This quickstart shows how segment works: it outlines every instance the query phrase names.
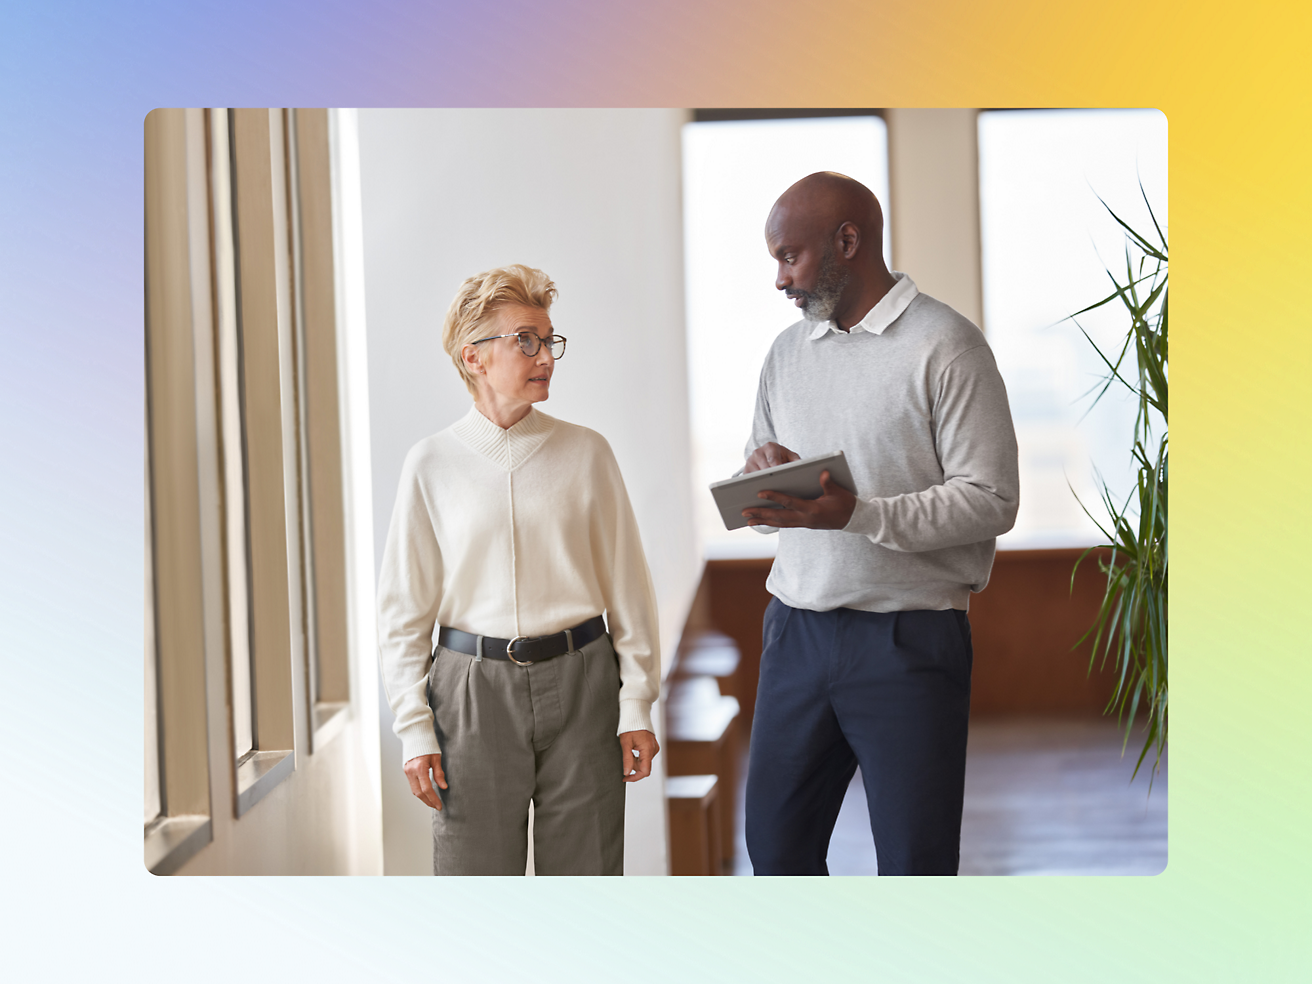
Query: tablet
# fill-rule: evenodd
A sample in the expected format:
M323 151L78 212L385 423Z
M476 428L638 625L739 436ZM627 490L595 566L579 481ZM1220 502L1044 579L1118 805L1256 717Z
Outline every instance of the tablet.
M783 508L771 500L758 498L758 492L773 491L808 500L818 498L823 494L819 478L822 471L829 470L833 481L855 494L855 486L843 452L839 452L806 458L745 474L711 484L709 487L727 529L732 530L749 525L749 521L740 514L747 508Z

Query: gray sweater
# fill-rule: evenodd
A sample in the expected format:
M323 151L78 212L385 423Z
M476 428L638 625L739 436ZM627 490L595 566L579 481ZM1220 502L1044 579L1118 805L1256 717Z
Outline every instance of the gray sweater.
M763 365L748 452L772 440L804 457L844 450L855 482L858 503L848 524L842 531L783 529L767 587L770 593L792 607L821 611L844 607L868 611L968 609L969 594L984 589L991 570L997 536L1012 528L1018 508L1017 446L1004 385L982 331L958 312L916 289L905 276L893 292L903 301L888 309L882 300L863 322L869 330L817 332L817 323L802 321L778 336ZM881 308L894 319L885 327L878 322Z

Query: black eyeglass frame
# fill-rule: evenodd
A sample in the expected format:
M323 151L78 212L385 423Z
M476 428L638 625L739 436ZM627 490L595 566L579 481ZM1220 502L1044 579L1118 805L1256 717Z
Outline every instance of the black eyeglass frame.
M567 341L566 337L554 334L544 337L527 330L522 330L517 332L488 337L476 340L469 344L475 344L500 338L516 337L519 341L520 351L527 357L531 358L536 357L544 343L548 343L553 359L558 360L562 358L565 352ZM525 335L532 338L536 343L531 351L527 351ZM558 355L555 351L557 341L561 347Z

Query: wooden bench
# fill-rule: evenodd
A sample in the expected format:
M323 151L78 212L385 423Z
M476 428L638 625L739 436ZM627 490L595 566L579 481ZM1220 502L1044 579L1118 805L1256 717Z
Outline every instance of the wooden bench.
M672 875L718 875L722 873L721 859L723 855L718 778L714 775L684 775L666 777L666 795L669 811L670 862Z
M731 867L734 853L734 825L737 812L737 791L739 747L736 723L739 713L739 702L735 697L721 694L716 677L707 675L688 676L678 675L671 680L665 704L667 746L667 776L676 777L714 775L719 777L718 814L719 836L719 863Z

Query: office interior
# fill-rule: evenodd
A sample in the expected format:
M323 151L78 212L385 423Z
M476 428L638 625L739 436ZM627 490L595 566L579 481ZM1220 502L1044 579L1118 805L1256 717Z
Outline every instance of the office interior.
M1095 560L1071 569L1099 532L1079 504L1095 502L1098 476L1117 486L1130 442L1125 406L1088 407L1097 358L1062 316L1095 299L1121 233L1071 227L1075 248L1026 238L1017 216L1064 216L1036 182L1060 166L1097 201L1097 191L1142 217L1138 186L1165 224L1165 120L1153 112L961 109L826 110L156 110L145 120L147 533L144 863L155 874L429 874L430 810L410 794L377 669L374 585L402 462L409 447L464 415L470 398L440 344L441 319L458 284L474 272L513 262L545 269L561 290L551 318L569 343L544 411L601 432L613 448L637 516L658 602L664 684L654 717L663 750L649 779L627 786L626 875L749 875L740 808L772 543L755 532L717 530L706 485L742 456L756 375L770 340L796 317L774 289L771 258L750 240L790 168L845 170L867 181L884 203L889 264L978 323L1000 357L1022 445L1022 520L1000 543L990 586L971 600L975 666L961 874L1156 874L1166 866L1167 765L1133 773L1138 744L1103 714L1114 679L1079 643L1103 595ZM831 841L832 874L877 873L858 776ZM1119 184L1109 193L1094 157L1120 140ZM1037 160L1037 179L1002 154L1008 140ZM1114 342L1115 322L1087 321L1094 341ZM739 138L745 164L726 164L726 146ZM721 207L740 191L743 223ZM1064 299L1060 271L1080 269ZM1041 155L1069 136L1059 163ZM743 190L760 180L765 207Z

